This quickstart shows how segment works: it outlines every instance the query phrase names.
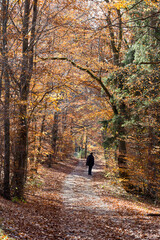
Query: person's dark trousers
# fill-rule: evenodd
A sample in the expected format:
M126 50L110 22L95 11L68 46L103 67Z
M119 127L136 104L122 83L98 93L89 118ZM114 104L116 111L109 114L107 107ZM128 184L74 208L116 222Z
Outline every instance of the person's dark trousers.
M92 170L92 166L89 166L88 171L88 175L92 175L92 172L91 174Z

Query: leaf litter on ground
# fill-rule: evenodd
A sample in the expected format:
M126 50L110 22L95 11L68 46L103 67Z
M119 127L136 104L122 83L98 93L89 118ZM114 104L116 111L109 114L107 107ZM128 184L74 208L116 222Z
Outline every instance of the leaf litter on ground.
M160 212L160 209L150 205L150 204L139 202L131 199L123 198L118 193L121 189L117 191L117 196L111 194L112 186L108 187L107 184L107 179L104 178L103 169L104 171L104 163L102 162L97 163L97 169L93 173L93 177L89 180L88 185L91 189L98 196L97 200L92 199L93 203L81 202L82 208L78 209L79 206L75 204L76 208L66 208L62 194L63 186L67 178L77 165L79 160L75 159L69 160L61 161L57 164L53 164L52 168L48 168L44 166L40 166L38 170L38 174L43 184L34 192L27 189L26 196L26 202L13 203L0 197L0 209L2 217L1 226L4 232L15 239L41 240L43 239L52 240L83 239L90 240L128 239L153 239L158 240L160 235L159 228L159 217L146 216L148 214ZM88 206L90 204L94 206L94 200L99 202L95 204L101 204L102 201L108 208L105 214L96 207L89 209ZM74 187L75 194L79 193L80 185L83 192L79 176L77 176ZM82 163L83 171L87 171Z

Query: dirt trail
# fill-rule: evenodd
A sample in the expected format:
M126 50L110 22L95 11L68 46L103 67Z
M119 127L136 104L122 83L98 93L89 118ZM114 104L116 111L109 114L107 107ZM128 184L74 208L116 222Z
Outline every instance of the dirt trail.
M121 196L125 193L116 185L112 186L110 181L105 178L103 173L104 169L104 162L96 160L96 165L93 170L93 177L87 176L87 169L85 165L85 160L80 160L78 165L78 159L67 159L56 164L53 164L52 169L45 166L40 166L38 170L38 178L42 184L36 191L30 187L26 193L27 201L15 203L6 200L0 197L0 227L10 236L17 240L80 240L130 240L134 239L145 240L160 240L160 217L149 217L146 213L155 212L160 212L160 209L151 206L151 205L134 201L128 199Z
M119 207L117 209L116 201L112 203L113 198L108 196L108 200L107 198L104 202L104 198L100 197L97 193L93 187L93 177L87 175L87 171L86 169L84 160L81 160L78 165L72 173L67 176L64 182L62 190L62 196L64 204L64 208L61 214L62 226L62 231L65 237L63 238L64 240L71 239L96 240L101 240L120 239L124 240L137 239L141 240L145 239L150 240L156 240L160 239L160 231L159 218L153 219L146 215L142 215L144 211L138 211L136 205L134 208L134 204L129 205L129 203L119 199L118 202ZM101 165L97 165L93 170L93 175L99 174L99 172L103 170ZM125 203L127 204L125 207Z
M81 160L78 165L75 169L65 180L64 185L62 190L62 194L64 201L64 202L66 209L79 210L84 210L95 211L99 214L105 214L105 213L108 209L107 203L102 202L100 198L95 192L92 187L91 180L92 182L92 176L88 176L84 161L82 160ZM95 175L95 168L93 171Z

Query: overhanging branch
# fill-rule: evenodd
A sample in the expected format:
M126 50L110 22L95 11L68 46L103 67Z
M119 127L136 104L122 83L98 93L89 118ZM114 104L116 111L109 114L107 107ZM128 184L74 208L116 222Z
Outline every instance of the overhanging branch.
M108 90L104 84L101 79L101 77L98 77L92 73L92 71L84 67L77 64L73 61L69 59L66 57L55 57L45 58L39 57L40 59L44 61L49 60L59 60L66 61L70 63L75 67L85 72L98 82L102 88L109 99L109 100L113 100L113 97ZM118 114L118 112L116 106L110 101L111 106L114 113L114 114Z
M152 65L160 64L160 61L156 61L154 62L143 62L139 63L139 65L146 64L146 65L149 64L154 64Z

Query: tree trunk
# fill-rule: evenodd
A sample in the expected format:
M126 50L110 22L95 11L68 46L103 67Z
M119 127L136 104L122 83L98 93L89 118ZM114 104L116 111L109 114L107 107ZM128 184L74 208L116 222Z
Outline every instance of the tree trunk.
M125 130L122 126L124 122L123 118L127 117L126 107L123 101L123 99L119 107L119 111L112 109L114 110L114 114L118 116L119 115L121 119L119 123L118 124L117 129L119 141L118 152L118 156L117 158L119 170L119 175L122 179L122 183L125 190L129 191L130 188L132 188L132 184L130 183L129 176L127 169L126 149L126 143L124 137L126 134ZM111 15L110 9L108 12L107 20L110 36L110 42L111 48L113 55L113 61L114 65L119 66L120 66L120 54L122 39L122 33L123 35L122 27L122 23L121 14L119 9L117 9L118 30L118 38L116 39L112 23L110 13ZM123 84L122 80L119 84L118 88L122 90Z
M58 112L55 112L54 117L54 121L52 131L52 142L53 156L54 161L56 158L57 146L58 132Z
M118 124L117 129L119 139L118 154L118 158L117 156L119 171L119 176L121 177L122 181L121 181L125 190L129 192L130 191L134 188L130 181L129 173L128 171L127 162L126 153L127 153L125 137L126 135L126 131L124 127L123 128L124 120L124 119L128 118L128 113L126 110L126 106L123 101L120 104L119 108L119 112L120 120Z
M83 157L87 158L87 154L88 142L88 138L87 131L86 129L86 133L85 136L86 134L85 138L86 136L85 143L85 155L84 153L85 156Z
M154 144L153 128L150 125L148 128L148 151L147 168L147 187L146 196L154 200L158 197L157 194L157 180L158 178L156 172L158 168L156 165L155 158L153 157L155 157L152 152Z
M42 120L41 126L41 130L40 135L38 140L39 140L37 151L36 163L37 162L38 164L40 153L41 153L42 141L42 135L44 131L44 126L46 117L46 113L47 103L45 105L45 110Z
M117 11L118 27L118 38L116 39L114 31L112 24L110 13L111 14L110 10L109 9L108 14L106 21L107 20L109 30L110 38L110 42L111 48L113 55L113 61L114 65L119 66L120 64L120 52L122 40L122 23L121 14L119 9L115 10ZM117 45L116 43L117 41Z
M9 77L7 67L8 60L7 53L8 55L7 44L7 32L8 12L8 7L9 1L3 0L2 2L2 6L3 24L2 28L3 44L2 48L3 64L3 74L5 85L5 95L4 114L4 123L5 143L5 147L4 166L4 196L6 199L10 199L10 183L9 185L10 177L10 129L9 110L9 99L10 91Z
M33 13L31 31L30 43L29 40L29 19L31 6L30 5L30 0L25 0L24 5L23 28L22 27L23 39L23 47L22 52L23 56L22 63L22 69L20 79L20 93L19 116L19 127L17 133L17 142L15 158L15 168L14 173L15 185L15 189L14 196L19 197L17 198L22 199L24 196L24 186L26 178L27 168L27 159L28 137L27 114L27 100L28 100L30 80L32 75L33 65L33 58L35 35L35 30L37 15L37 0L34 0L32 4L33 4Z

